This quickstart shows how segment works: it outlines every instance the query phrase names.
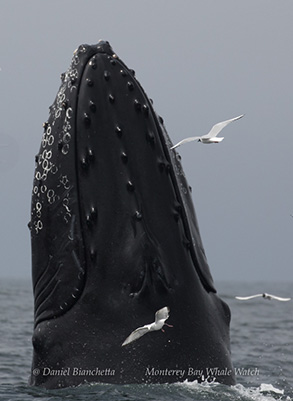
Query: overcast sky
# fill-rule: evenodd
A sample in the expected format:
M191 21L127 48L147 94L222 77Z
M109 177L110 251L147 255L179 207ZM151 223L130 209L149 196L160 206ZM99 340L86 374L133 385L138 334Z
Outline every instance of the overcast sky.
M1 242L0 277L31 277L30 235L27 226L30 217L30 206L34 167L34 156L38 152L43 131L42 124L48 117L48 108L55 98L60 82L60 74L68 68L74 50L82 43L95 44L100 39L108 40L119 57L132 69L149 96L154 100L154 108L164 119L167 130L174 143L185 137L206 134L214 123L246 113L244 118L231 124L223 131L224 141L217 145L205 145L195 142L179 148L186 176L193 189L193 198L205 249L214 280L268 280L293 281L293 235L293 199L292 161L293 141L292 118L293 94L292 86L293 56L292 48L293 26L293 0L147 0L86 0L80 1L70 0L0 0L0 122Z

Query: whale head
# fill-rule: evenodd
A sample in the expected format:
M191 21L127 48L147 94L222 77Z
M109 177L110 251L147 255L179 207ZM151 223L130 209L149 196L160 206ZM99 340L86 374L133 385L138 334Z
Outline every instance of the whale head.
M200 367L231 366L229 346L229 330L230 312L228 306L217 296L205 254L192 201L191 191L184 174L178 153L174 150L161 117L156 114L151 101L136 78L133 70L129 69L113 50L108 42L101 41L96 45L81 45L74 53L70 67L61 77L61 84L44 128L40 149L36 161L31 210L32 270L35 305L34 355L33 366L39 368L65 366L73 367L82 361L87 368L116 366L120 373L98 379L115 383L176 381L176 377L145 377L146 366L174 368L179 365L183 368L196 364ZM137 327L153 320L154 313L166 305L170 307L170 322L175 327L164 336L152 333L122 349L121 344L128 334ZM82 377L49 377L32 375L31 383L52 387L78 384L89 379ZM222 378L223 382L234 383L233 376ZM191 356L186 364L183 350Z

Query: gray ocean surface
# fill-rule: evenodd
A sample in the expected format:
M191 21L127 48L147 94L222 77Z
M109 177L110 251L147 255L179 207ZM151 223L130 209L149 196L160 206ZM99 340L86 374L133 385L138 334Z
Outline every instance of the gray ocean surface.
M31 368L32 351L31 338L33 326L33 301L31 281L0 279L0 303L1 307L0 322L0 400L11 401L21 400L56 401L66 400L89 401L121 401L132 400L141 401L154 400L158 401L237 400L241 401L252 400L293 400L293 300L286 302L271 301L260 298L248 301L237 301L235 295L249 295L266 292L285 297L293 297L292 283L256 283L220 282L215 284L220 296L229 304L232 313L231 330L231 346L233 363L236 370L238 384L234 386L227 386L214 383L199 384L195 382L159 385L120 385L94 384L59 390L48 390L32 387L27 384Z

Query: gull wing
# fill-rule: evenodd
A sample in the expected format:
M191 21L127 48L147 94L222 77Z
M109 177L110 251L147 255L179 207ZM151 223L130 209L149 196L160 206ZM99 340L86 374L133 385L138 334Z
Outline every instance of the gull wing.
M290 301L291 299L292 298L287 298L279 297L274 295L268 294L265 295L268 296L272 298L273 299L280 301Z
M138 328L131 333L126 339L123 343L122 346L124 346L138 339L144 335L149 332L149 325L144 325L146 326L140 327Z
M185 143L197 140L201 138L202 137L197 136L195 137L189 137L182 140L175 145L170 148L170 149L174 149L179 146Z
M252 299L258 297L263 297L263 294L258 294L254 295L245 297L236 296L235 298L239 300L247 300Z
M170 308L169 307L165 307L161 309L156 312L155 317L155 323L158 323L158 321L163 320L167 320L169 317Z
M179 146L185 143L201 139L207 139L216 137L222 129L230 123L243 117L245 115L243 114L241 115L236 117L219 123L215 124L212 128L208 134L202 136L190 137L184 139L179 142L170 148L170 149L174 149ZM222 137L221 140L223 139Z
M243 117L244 115L245 114L238 116L234 118L221 122L218 123L213 126L209 133L201 137L204 138L209 138L216 137L222 129L228 125L230 123Z

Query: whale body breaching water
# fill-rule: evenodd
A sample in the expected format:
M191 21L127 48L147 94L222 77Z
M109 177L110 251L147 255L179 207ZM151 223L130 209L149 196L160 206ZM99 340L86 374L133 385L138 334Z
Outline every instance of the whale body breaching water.
M231 315L229 307L217 294L202 242L189 186L180 161L170 149L173 145L166 131L163 118L158 115L132 69L128 68L107 42L102 41L93 45L82 45L75 51L69 69L61 75L60 86L45 123L39 151L35 158L35 170L32 194L31 217L29 224L32 246L32 273L34 297L33 357L30 384L50 389L77 386L83 383L100 382L119 384L140 383L171 383L179 380L177 375L146 375L146 369L175 371L179 368L185 371L180 380L215 381L232 386L236 381L231 359L229 328ZM156 320L151 326L154 330L128 346L120 346L133 330L153 321L157 310ZM221 372L227 370L231 375L216 374L203 376L200 371L207 372L215 367ZM169 307L174 328L160 332L169 315ZM98 375L72 374L76 366L83 372L114 372ZM63 366L69 374L51 375L46 373L48 367L58 373ZM197 373L190 378L188 367L196 367Z
M236 296L235 298L239 300L248 300L259 297L262 297L266 299L271 300L285 301L289 301L292 299L290 298L285 298L279 297L271 294L265 293L261 293L263 294L258 294L244 297Z
M237 120L243 117L245 115L243 114L241 115L236 117L222 122L220 122L214 125L208 134L202 136L190 137L187 138L182 140L170 148L170 149L174 149L185 143L193 141L196 141L201 142L205 144L217 143L221 142L224 138L225 137L217 137L217 136L221 131L222 129L232 122Z

